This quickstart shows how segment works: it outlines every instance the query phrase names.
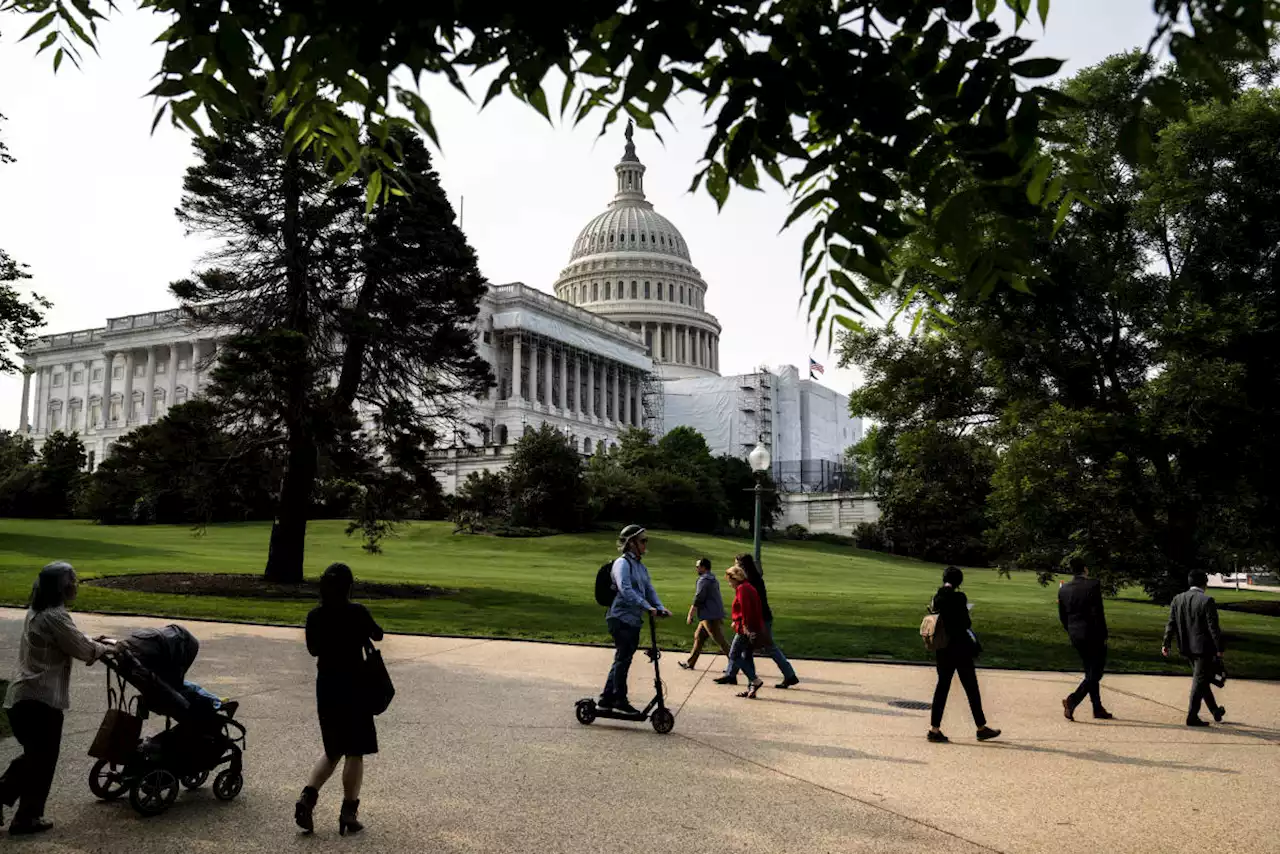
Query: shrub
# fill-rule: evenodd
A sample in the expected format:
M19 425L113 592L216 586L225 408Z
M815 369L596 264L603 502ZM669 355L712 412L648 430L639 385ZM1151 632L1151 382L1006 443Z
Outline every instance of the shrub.
M889 539L888 534L882 522L877 521L873 523L862 522L857 525L851 542L858 548L884 552L889 551Z
M793 523L786 526L783 532L783 538L790 540L805 540L810 539L810 531L804 526L797 523Z

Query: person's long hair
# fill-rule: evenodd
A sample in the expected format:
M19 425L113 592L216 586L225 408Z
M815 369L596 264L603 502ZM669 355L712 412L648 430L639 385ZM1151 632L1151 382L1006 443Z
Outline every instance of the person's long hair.
M337 561L326 568L320 580L320 597L322 605L340 605L349 601L354 581L353 573L349 566Z
M33 585L29 606L37 614L47 609L65 605L66 595L73 569L68 562L58 561L46 565L39 573Z
M760 578L760 573L752 555L748 553L742 553L735 556L735 563L743 569L746 574L747 579L753 583L755 579Z

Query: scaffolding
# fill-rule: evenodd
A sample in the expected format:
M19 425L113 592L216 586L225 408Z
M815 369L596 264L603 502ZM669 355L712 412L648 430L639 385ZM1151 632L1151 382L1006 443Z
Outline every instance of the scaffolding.
M759 443L772 450L773 438L773 377L767 367L762 366L755 373L742 375L739 383L737 407L738 411L736 443L743 455L748 454Z

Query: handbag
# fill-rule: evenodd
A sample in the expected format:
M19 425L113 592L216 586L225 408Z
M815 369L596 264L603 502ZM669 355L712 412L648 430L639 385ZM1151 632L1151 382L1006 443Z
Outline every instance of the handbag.
M747 635L752 651L757 652L769 649L773 647L774 643L770 633L767 628L759 632L748 632Z
M366 705L370 713L376 716L386 711L395 695L395 689L380 651L371 642L366 640L365 645L365 659L363 665L364 696Z
M94 758L103 759L120 765L133 754L139 742L142 725L142 718L117 708L109 708L106 712L95 737L88 751L88 755Z

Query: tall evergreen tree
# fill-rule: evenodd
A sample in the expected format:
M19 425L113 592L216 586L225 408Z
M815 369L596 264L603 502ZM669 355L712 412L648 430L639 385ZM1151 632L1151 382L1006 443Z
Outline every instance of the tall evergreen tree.
M283 151L282 132L273 124L254 124L197 144L200 162L188 171L178 216L189 230L222 240L209 269L171 286L192 318L200 324L239 331L224 346L207 396L235 416L242 429L280 437L286 462L265 570L271 580L290 581L302 578L306 525L316 485L320 451L337 445L351 430L353 412L368 422L390 465L424 467L424 451L443 424L459 419L465 400L486 390L491 381L487 363L475 352L473 326L486 284L419 138L397 132L397 180L407 189L366 218L363 194L352 184L335 185L332 165Z

